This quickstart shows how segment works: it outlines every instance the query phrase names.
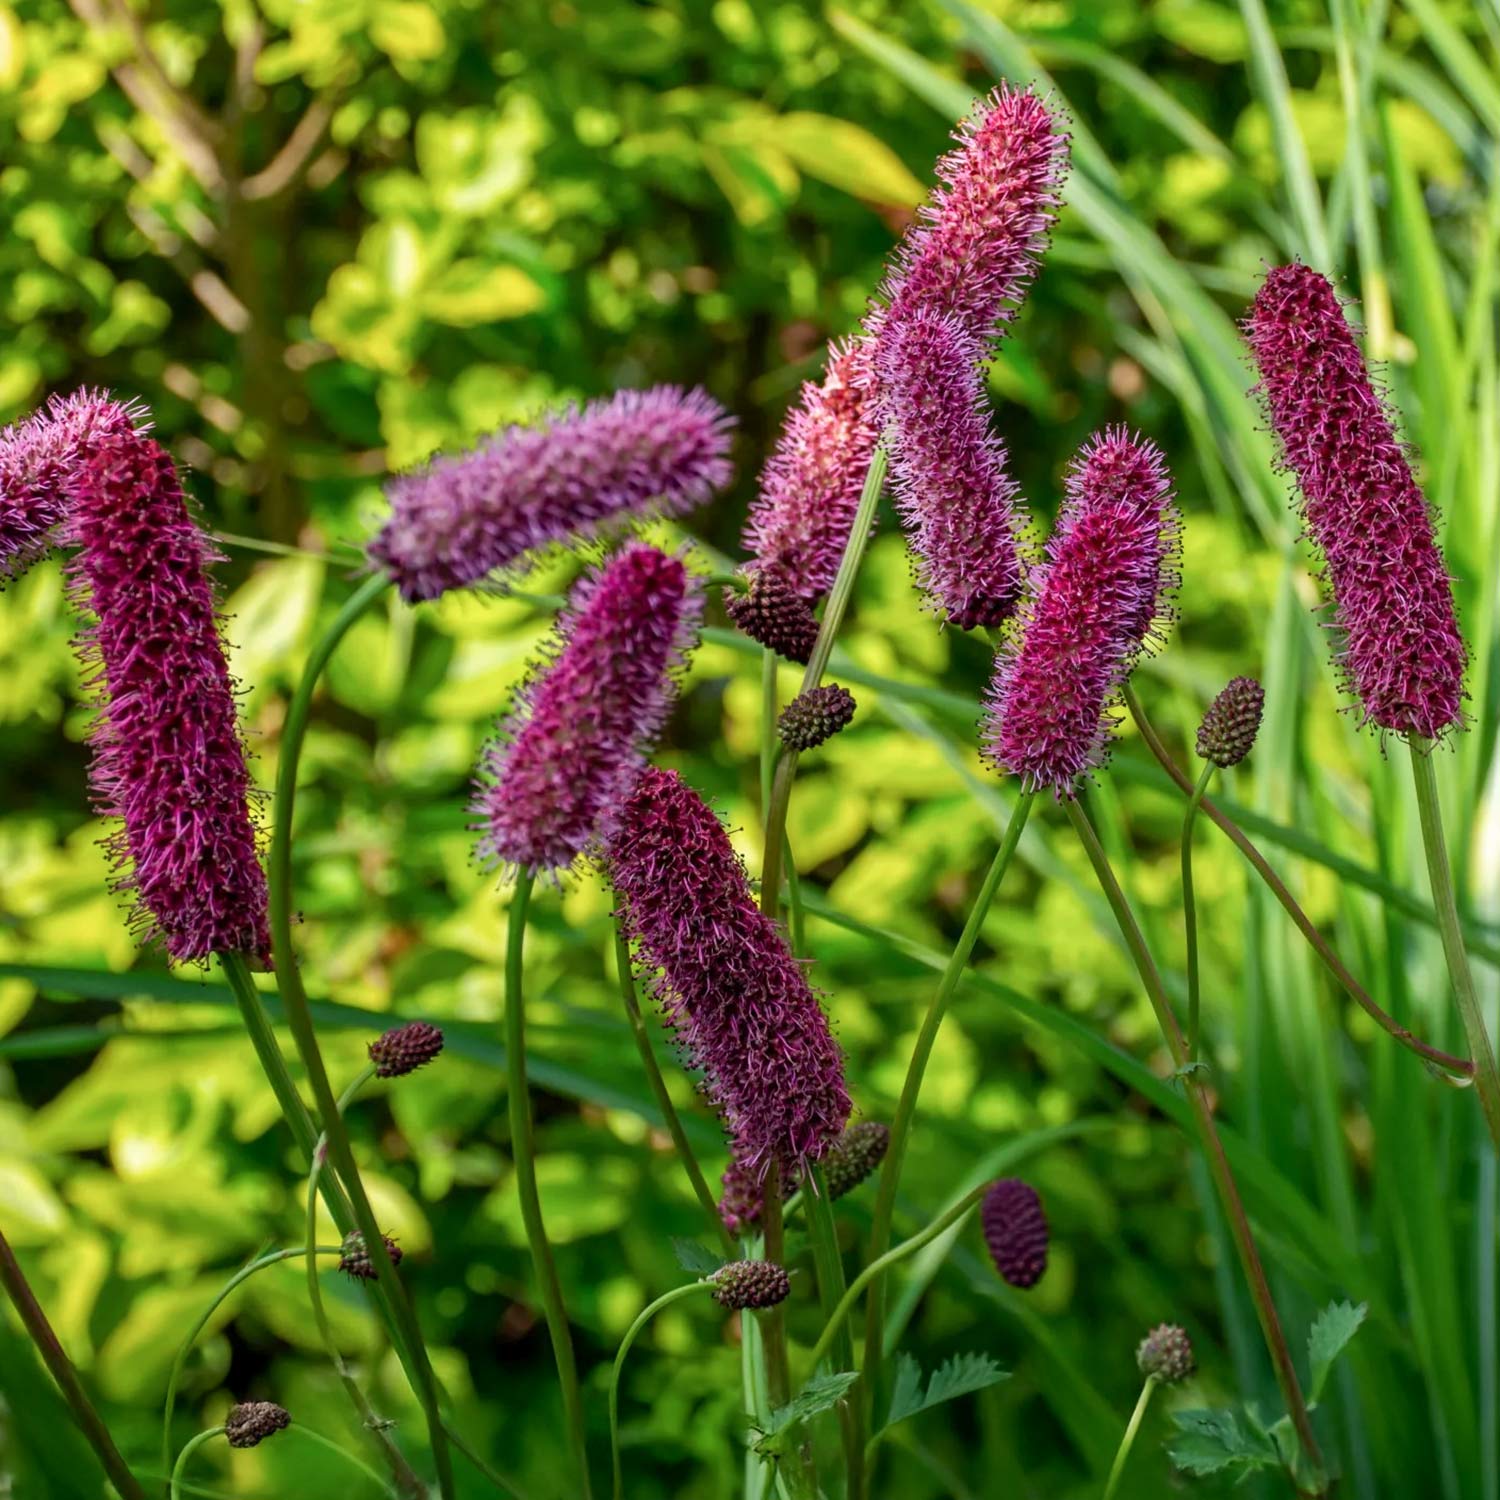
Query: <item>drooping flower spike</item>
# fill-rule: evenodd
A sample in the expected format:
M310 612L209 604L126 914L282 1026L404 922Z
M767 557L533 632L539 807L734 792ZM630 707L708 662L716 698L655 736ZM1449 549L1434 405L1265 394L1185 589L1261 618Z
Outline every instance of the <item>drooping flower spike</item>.
M1000 770L1020 776L1027 790L1050 788L1059 799L1075 796L1078 778L1104 761L1114 725L1113 706L1128 674L1152 640L1153 627L1176 580L1174 561L1179 526L1168 471L1158 448L1120 427L1091 439L1073 460L1066 482L1067 497L1030 597L1022 607L1019 635L1000 652L987 698L982 736L984 754Z
M823 381L804 383L799 403L787 412L779 438L763 470L757 497L751 507L742 541L755 560L754 571L778 575L795 594L812 603L832 586L849 536L879 434L871 407L868 340L830 344Z
M520 565L539 550L575 539L592 537L610 525L657 515L682 516L705 502L731 479L728 453L732 418L705 393L663 386L644 391L624 391L530 427L512 426L466 454L439 457L422 469L395 478L386 486L393 513L368 550L371 560L390 574L407 601L430 599Z
M482 760L474 811L480 858L534 872L559 872L608 834L674 702L676 676L697 636L703 605L701 588L681 559L635 542L578 584L558 625L553 657L521 693L517 706Z
M983 347L956 317L920 309L887 322L878 346L878 374L883 394L897 507L916 558L919 585L948 621L960 629L1000 626L1012 615L1024 587L1026 514L1019 490L1008 474L1005 448L992 431L981 367Z
M67 462L67 514L62 539L78 549L70 565L79 603L96 619L81 641L101 702L92 737L91 786L98 811L123 823L107 845L128 874L119 884L136 895L138 924L176 961L201 961L216 953L240 953L262 962L269 957L266 889L249 802L250 784L233 691L220 635L210 568L220 557L191 515L170 456L138 427L138 409L88 393L53 405L49 414L70 452Z
M1271 419L1286 467L1296 475L1306 530L1323 555L1344 649L1338 659L1347 686L1362 704L1363 721L1402 736L1435 739L1463 723L1463 677L1467 654L1455 613L1450 580L1435 538L1431 512L1415 481L1386 403L1371 378L1332 283L1308 266L1296 263L1269 271L1243 326L1261 377L1257 388Z
M606 850L606 867L620 901L623 926L637 943L639 967L648 977L689 1066L703 1070L703 1090L721 1114L739 1170L749 1184L758 1184L774 1162L788 1182L800 1178L807 1161L821 1159L838 1139L851 1110L841 1055L816 995L778 928L758 909L742 866L717 816L676 773L648 767L636 783Z

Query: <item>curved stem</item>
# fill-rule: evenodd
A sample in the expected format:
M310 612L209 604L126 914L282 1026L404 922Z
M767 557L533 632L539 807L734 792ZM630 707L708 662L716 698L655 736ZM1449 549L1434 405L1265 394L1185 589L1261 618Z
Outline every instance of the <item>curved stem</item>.
M815 1371L818 1365L828 1354L837 1336L837 1330L845 1321L860 1295L892 1267L930 1242L962 1219L977 1206L990 1185L986 1183L977 1187L917 1234L889 1249L866 1265L850 1284L819 1336L810 1356L809 1369Z
M1270 890L1332 976L1377 1025L1418 1056L1464 1078L1473 1076L1473 1066L1468 1060L1428 1045L1383 1010L1349 971L1248 836L1223 810L1205 794L1199 801L1204 813L1232 840ZM1126 685L1124 700L1148 748L1182 792L1191 795L1194 784L1177 765L1154 729L1132 687Z
M1433 745L1414 742L1409 746L1428 871L1446 961L1469 1045L1478 1095L1492 1143L1500 1150L1500 1078L1461 931L1432 758Z
M317 1040L311 1012L296 963L291 933L291 837L299 759L318 679L344 635L383 593L390 580L377 574L363 581L314 647L286 712L276 777L275 816L268 866L271 929L277 981L286 1017L307 1074L326 1137L333 1166L347 1194L353 1222L364 1237L367 1252L378 1279L379 1297L391 1322L393 1342L424 1412L442 1500L453 1500L454 1486L451 1455L439 1408L437 1386L419 1323L386 1251L347 1136Z
M1200 989L1196 913L1192 867L1192 841L1197 812L1216 768L1212 761L1207 761L1192 792L1184 817L1181 834L1182 895L1186 944L1186 971L1188 995L1188 1057L1190 1064L1198 1060L1200 1036Z
M145 1493L118 1450L108 1430L88 1396L73 1365L34 1294L6 1238L0 1232L0 1280L22 1324L60 1390L75 1421L122 1500L146 1500Z
M869 1257L876 1264L889 1244L897 1190L912 1125L928 1061L948 1007L964 973L990 907L1017 848L1036 796L1030 792L1019 795L999 848L972 905L963 930L930 1001L908 1067L899 1102L891 1124L889 1144L881 1172L873 1216ZM863 1355L864 1387L863 1409L867 1412L876 1390L883 1358L884 1324L884 1286L877 1273L866 1303Z
M220 1426L199 1432L182 1449L171 1471L169 1482L169 1492L170 1500L179 1500L180 1489L188 1460L201 1447L213 1439L226 1433L224 1427Z
M321 1434L299 1423L293 1423L286 1431L295 1433L338 1455L389 1494L388 1488L382 1476L356 1456ZM226 1429L221 1426L200 1432L184 1446L172 1471L170 1483L170 1500L179 1500L187 1461L201 1447L216 1437L223 1435Z
M1315 1476L1317 1494L1327 1493L1323 1461L1280 1320L1236 1184L1215 1125L1206 1089L1193 1071L1181 1075L1203 1152L1233 1237L1282 1396L1306 1459ZM1089 819L1076 799L1069 799L1064 805L1117 922L1177 1068L1182 1071L1188 1062L1186 1045L1159 974L1133 914Z
M322 1434L298 1423L287 1429L311 1441L329 1451L339 1455L388 1493L388 1487L382 1476L362 1460Z
M618 1400L620 1379L627 1354L638 1336L656 1314L672 1304L694 1294L712 1290L710 1283L701 1281L677 1287L651 1302L635 1319L623 1337L614 1361L609 1384L608 1399L614 1500L624 1500L624 1493L618 1418Z
M726 1256L732 1259L737 1252L735 1244L719 1213L716 1201L698 1163L658 1065L640 1008L633 976L628 940L617 919L615 930L615 952L618 980L625 1012L652 1092L693 1190Z
M535 1173L535 1145L526 1067L523 986L525 929L534 877L524 872L518 875L510 907L505 972L505 1039L511 1146L521 1212L551 1340L560 1384L567 1438L583 1500L588 1500L590 1485L583 1413L572 1341L559 1278L543 1219Z
M1140 1426L1158 1382L1156 1376L1147 1377L1114 1459L1102 1500L1112 1500L1122 1476Z

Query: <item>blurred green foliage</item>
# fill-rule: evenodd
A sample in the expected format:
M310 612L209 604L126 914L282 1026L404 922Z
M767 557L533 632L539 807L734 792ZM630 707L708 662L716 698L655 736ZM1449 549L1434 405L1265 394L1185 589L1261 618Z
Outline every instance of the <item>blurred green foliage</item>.
M1188 517L1179 630L1140 689L1178 749L1225 676L1257 671L1270 691L1263 746L1226 789L1258 814L1426 899L1401 770L1337 713L1310 573L1252 407L1232 328L1264 265L1299 253L1346 274L1425 460L1474 650L1474 733L1443 767L1467 904L1476 921L1500 917L1491 797L1500 493L1495 327L1500 15L1491 0L1335 1L851 0L839 10L773 0L270 0L19 0L0 12L0 416L84 383L145 398L214 528L300 551L272 557L229 543L225 605L259 781L270 786L286 699L315 633L345 596L387 472L566 398L661 380L702 383L739 415L738 485L691 533L731 557L755 472L797 383L856 319L964 101L999 77L1050 73L1074 114L1076 177L1050 259L991 377L1018 477L1045 522L1068 454L1101 422L1128 419L1168 450ZM906 1182L913 1224L1004 1163L1040 1187L1056 1237L1048 1277L1026 1298L996 1280L971 1233L892 1294L904 1342L928 1369L963 1351L992 1354L1014 1378L905 1424L888 1444L883 1495L1096 1494L1137 1388L1132 1349L1148 1325L1172 1317L1193 1333L1202 1374L1152 1412L1125 1491L1166 1492L1167 1409L1275 1397L1202 1175L1184 1146L1150 1015L1065 823L1033 822L937 1049ZM172 982L126 936L84 797L86 709L59 567L43 565L0 599L0 1217L128 1452L150 1468L167 1369L185 1324L257 1249L301 1242L299 1190L290 1143L217 980ZM376 611L333 662L304 761L295 855L304 956L337 1082L391 1013L442 1019L453 1040L441 1063L356 1105L352 1130L466 1432L535 1495L555 1493L557 1405L513 1190L498 1055L504 893L472 863L465 805L470 767L550 622L523 601L474 597ZM1209 1041L1249 1201L1300 1349L1316 1308L1338 1296L1370 1301L1372 1320L1319 1416L1352 1495L1497 1496L1495 1163L1479 1150L1472 1099L1443 1092L1332 989L1220 839L1203 834L1197 862ZM901 542L888 525L870 553L845 643L861 708L853 727L802 767L790 831L811 895L865 927L814 919L809 932L861 1109L888 1117L924 1001L1014 794L977 765L972 724L989 665L984 642L937 631L916 603ZM680 1277L669 1240L699 1228L614 1000L608 896L591 876L537 900L528 954L543 1189L597 1426L608 1360L632 1316ZM624 1397L632 1496L721 1497L737 1486L742 1405L735 1328L694 1301L661 1317L633 1356ZM225 1307L190 1363L179 1441L241 1397L275 1396L318 1430L360 1442L312 1332L302 1280L292 1265L258 1275ZM1458 1034L1431 932L1347 878L1266 845L1387 1007L1448 1046ZM699 651L663 756L717 801L756 867L758 661L719 638ZM1090 798L1174 984L1181 966L1175 800L1130 736ZM21 1497L100 1493L26 1347L0 1319L0 1469ZM349 1490L348 1474L292 1439L202 1463L221 1491L286 1496ZM422 1422L357 1295L328 1282L337 1329L419 1457ZM806 1273L791 1315L798 1343L818 1332ZM869 1219L859 1194L839 1205L851 1248ZM724 1152L700 1111L693 1132L712 1171Z

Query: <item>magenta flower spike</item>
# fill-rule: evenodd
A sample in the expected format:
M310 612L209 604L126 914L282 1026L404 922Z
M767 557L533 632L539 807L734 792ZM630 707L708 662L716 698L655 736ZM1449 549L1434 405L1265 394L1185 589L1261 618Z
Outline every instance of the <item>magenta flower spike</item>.
M1152 629L1176 580L1174 562L1179 526L1166 465L1157 447L1117 426L1090 440L1073 460L1066 482L1067 497L1031 595L1021 609L1018 637L998 654L983 726L984 755L1000 770L1020 776L1027 791L1050 788L1059 799L1075 796L1077 778L1104 762L1115 721L1112 709L1127 676L1142 653L1150 647Z
M1436 541L1431 512L1414 478L1385 399L1373 383L1332 283L1307 265L1294 264L1270 270L1243 326L1261 377L1258 389L1279 442L1284 463L1296 476L1306 530L1323 555L1343 646L1338 662L1347 687L1360 700L1364 722L1405 737L1437 739L1465 721L1462 706L1466 648L1457 622L1449 577Z
M518 704L483 759L474 810L480 857L488 863L510 865L532 872L560 872L609 831L663 726L675 697L675 676L696 639L703 609L702 590L681 559L640 543L630 545L577 585L559 624L551 657L521 694Z
M820 1159L838 1140L851 1109L840 1052L817 996L778 929L757 907L742 865L716 815L676 773L649 767L636 783L605 852L607 869L620 902L623 921L688 1065L703 1071L703 1091L719 1110L729 1136L742 1196L776 1163L787 1182L800 1178L807 1162Z
M758 496L751 506L743 541L755 559L754 568L777 574L807 601L816 601L833 583L850 532L879 434L870 407L867 340L830 344L823 381L804 383L799 404L787 412L778 441L762 472Z
M919 311L887 322L878 346L878 372L889 422L888 437L897 507L917 559L918 583L947 620L960 629L1000 626L1013 614L1025 581L1025 514L1019 490L1007 472L1005 447L992 431L980 364L983 348L955 317Z
M612 525L659 515L680 516L702 504L728 483L732 473L728 455L732 418L705 393L663 386L644 391L625 391L560 414L535 427L510 427L466 454L439 457L423 468L395 478L386 486L393 513L367 551L373 563L389 572L407 601L430 599L520 565L546 547L595 535Z
M92 734L91 786L98 811L123 823L107 846L129 874L119 883L137 898L137 924L176 961L201 961L218 952L268 960L267 894L249 802L251 789L230 674L223 651L210 568L220 557L192 517L170 456L137 427L137 410L87 393L53 405L49 417L68 447L68 512L63 540L78 547L71 568L79 600L96 618L82 639L85 658L95 664L101 710Z
M954 131L956 147L937 161L938 186L899 246L867 327L876 334L921 312L952 315L971 336L983 343L1012 321L1034 275L1061 203L1061 185L1067 169L1069 139L1059 115L1032 90L1001 85Z

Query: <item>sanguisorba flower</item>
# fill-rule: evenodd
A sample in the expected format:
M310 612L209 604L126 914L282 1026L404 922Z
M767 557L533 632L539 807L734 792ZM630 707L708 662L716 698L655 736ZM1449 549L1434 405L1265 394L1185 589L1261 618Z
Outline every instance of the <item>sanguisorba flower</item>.
M868 373L870 346L864 338L830 345L823 381L804 383L799 402L787 412L779 438L763 470L756 500L752 503L743 539L757 570L776 574L804 599L814 602L832 586L849 535L879 435L871 408Z
M1344 646L1339 662L1349 687L1362 704L1364 721L1400 735L1434 739L1463 722L1463 675L1467 654L1455 615L1451 583L1436 541L1431 512L1414 478L1385 401L1374 385L1332 283L1307 265L1293 264L1269 271L1243 326L1260 374L1259 387L1286 465L1297 477L1306 529L1323 555Z
M888 427L896 502L918 564L918 582L949 622L961 629L1000 626L1012 615L1024 585L1025 513L1018 488L1008 474L1004 446L992 431L981 370L982 344L955 316L919 309L886 323L878 347L878 370Z
M1145 649L1176 577L1174 563L1179 525L1168 472L1158 448L1120 427L1096 436L1075 456L1066 480L1067 497L1030 597L1023 603L1017 637L1000 652L986 703L984 753L999 769L1020 776L1027 790L1050 788L1059 799L1074 796L1078 777L1103 762L1114 723L1112 707L1129 672Z
M95 663L101 709L92 736L91 785L98 810L123 822L109 847L129 873L120 886L135 893L139 925L177 961L201 961L215 953L241 953L263 961L269 954L266 889L250 807L250 782L209 569L219 556L191 514L171 458L135 424L136 410L96 395L56 404L51 414L74 449L68 463L66 541L78 548L71 567L79 601L95 618L84 637L85 658Z
M393 514L368 549L371 561L388 572L408 601L429 599L519 565L539 549L593 535L611 524L656 515L678 516L693 510L728 483L732 472L728 457L732 418L705 393L663 386L643 391L625 391L532 426L512 426L465 454L439 457L422 469L394 478L386 487Z
M664 723L675 696L676 675L696 638L702 612L702 589L681 560L650 546L634 542L578 584L559 622L551 658L534 677L481 763L480 783L473 807L481 859L534 872L558 872L607 834Z
M620 901L624 926L638 944L638 959L690 1066L703 1070L703 1091L721 1112L738 1168L748 1182L757 1184L774 1162L787 1182L799 1178L807 1161L820 1159L838 1139L851 1110L840 1053L816 994L777 927L760 911L728 836L713 811L676 773L648 767L635 785L605 852L607 870Z

